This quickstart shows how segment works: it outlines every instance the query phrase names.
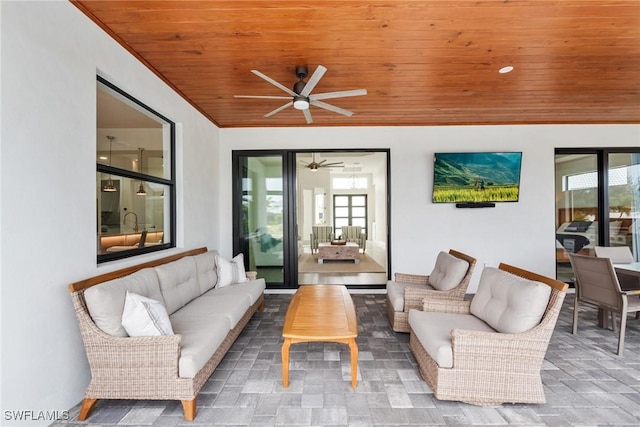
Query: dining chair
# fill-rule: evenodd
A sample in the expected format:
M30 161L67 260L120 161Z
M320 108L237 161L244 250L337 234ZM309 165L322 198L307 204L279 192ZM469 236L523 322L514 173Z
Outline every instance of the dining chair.
M595 256L601 258L609 258L613 264L626 264L635 262L631 249L627 246L606 247L604 246L595 246L594 248ZM640 289L640 277L626 274L620 274L618 271L618 279L622 289L626 290L635 289Z
M568 254L576 279L576 286L572 334L577 334L579 303L583 302L593 305L603 310L611 312L614 332L616 328L615 317L616 312L620 315L620 326L618 334L618 345L617 354L622 356L624 348L624 340L626 327L627 313L640 311L640 298L628 298L629 296L640 295L640 290L623 291L610 258L602 258L573 254Z

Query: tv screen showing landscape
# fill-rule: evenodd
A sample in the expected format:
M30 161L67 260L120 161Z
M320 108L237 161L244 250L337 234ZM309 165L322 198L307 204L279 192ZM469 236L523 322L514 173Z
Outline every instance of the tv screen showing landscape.
M498 202L517 202L519 198L519 188L522 152L470 152L468 153L436 153L434 161L433 203L475 203Z

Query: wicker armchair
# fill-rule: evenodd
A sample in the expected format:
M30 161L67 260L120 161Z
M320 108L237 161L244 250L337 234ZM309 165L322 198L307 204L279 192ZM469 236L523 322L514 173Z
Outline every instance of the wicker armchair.
M520 277L544 284L551 288L545 309L546 295L537 305L543 312L541 320L531 328L519 333L498 332L487 325L480 325L481 320L471 314L472 301L453 301L426 299L422 311L412 310L409 319L411 328L410 347L416 358L421 375L431 388L438 399L460 401L477 405L498 405L506 402L531 403L545 403L546 399L544 394L540 371L568 286L564 283L501 263L499 269ZM432 343L422 342L414 330L423 327L436 327L433 323L438 323L446 335L440 345L446 345L451 354L450 367L440 366L436 359L443 365L441 354L431 354L425 348L432 348ZM459 323L461 319L469 325L467 329L452 327L452 323ZM426 319L429 315L437 317L438 322L430 322ZM526 295L521 302L526 305L528 301ZM536 285L538 290L547 288Z
M465 296L477 259L452 249L448 253L454 257L467 262L468 266L465 274L461 281L454 288L447 290L439 290L430 285L429 275L418 275L402 273L395 273L393 281L387 281L387 290L386 303L388 318L392 329L396 332L409 332L408 315L410 309L422 309L424 298L436 299L442 299L463 300Z

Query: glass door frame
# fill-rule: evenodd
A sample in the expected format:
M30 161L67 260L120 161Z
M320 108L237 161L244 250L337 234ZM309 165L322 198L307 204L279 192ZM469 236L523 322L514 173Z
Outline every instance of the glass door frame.
M248 268L248 245L247 236L242 235L242 173L245 159L252 157L271 157L282 156L283 202L283 283L267 283L267 289L297 289L298 285L297 196L296 187L297 157L298 153L325 152L345 153L356 152L365 153L369 152L384 153L386 157L386 201L385 199L387 238L386 252L387 262L387 277L391 276L391 204L390 148L356 149L346 149L301 149L279 150L232 150L232 238L233 254L243 253L245 257L245 268ZM387 285L372 285L370 289L383 288Z
M596 156L597 190L597 216L598 220L597 229L597 245L602 246L610 246L610 215L609 192L609 158L610 154L621 153L640 153L640 148L636 147L592 147L588 148L555 148L555 156L560 155L583 154ZM554 205L554 215L557 216L557 206Z

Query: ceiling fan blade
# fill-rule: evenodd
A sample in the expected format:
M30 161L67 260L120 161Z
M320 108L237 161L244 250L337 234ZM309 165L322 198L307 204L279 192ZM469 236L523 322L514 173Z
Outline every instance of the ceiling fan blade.
M300 94L301 96L308 97L311 92L315 87L324 74L328 70L323 66L318 64L318 66L312 75L307 82Z
M263 79L282 90L288 94L292 96L297 96L297 94L290 89L281 84L274 80L257 70L251 70L251 72Z
M315 106L321 108L334 112L344 115L349 117L353 115L353 112L333 105L325 103L324 102L315 100L316 101L310 101L310 104Z
M309 96L311 101L316 100L328 99L346 97L367 95L367 89L358 89L356 90L351 90L331 92L316 94Z
M309 109L308 108L304 110L303 109L303 113L306 120L307 124L309 124L313 123L313 120Z
M262 96L242 95L234 95L235 98L241 98L260 99L283 99L287 100L292 98L288 96Z
M291 101L287 103L264 115L264 117L270 117L275 114L293 105L293 101Z
M343 162L335 162L331 163L327 163L322 166L324 167L344 167Z

